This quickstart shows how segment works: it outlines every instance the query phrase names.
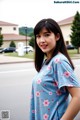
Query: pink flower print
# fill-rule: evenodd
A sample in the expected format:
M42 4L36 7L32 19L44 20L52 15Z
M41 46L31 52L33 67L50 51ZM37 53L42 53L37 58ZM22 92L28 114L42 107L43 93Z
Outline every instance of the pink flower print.
M40 96L40 92L38 90L36 93L37 98L38 97Z
M51 103L47 100L44 100L43 105L45 106L47 106Z
M57 57L55 60L55 63L59 63L60 61L59 57L58 59Z
M54 102L54 99L52 99L52 102Z
M61 95L61 91L59 90L57 90L56 93L57 95Z
M57 74L57 71L55 69L54 73Z
M35 110L32 110L32 113L35 113Z
M48 114L44 114L43 117L44 120L48 120L49 115Z
M49 95L52 95L52 92L49 92Z
M37 84L40 84L41 83L41 79L38 79L37 82Z
M46 84L43 85L46 87Z
M64 76L69 77L70 76L70 72L66 71L65 73L64 71Z
M48 111L50 111L50 108L48 108Z
M47 70L51 70L51 66L49 66L48 65Z
M56 81L54 81L53 84L54 86L58 86L58 82Z

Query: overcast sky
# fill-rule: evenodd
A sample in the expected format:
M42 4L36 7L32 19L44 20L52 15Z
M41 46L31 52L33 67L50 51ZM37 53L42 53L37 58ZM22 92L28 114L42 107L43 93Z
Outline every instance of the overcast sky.
M20 26L34 27L36 23L40 20L44 18L52 18L57 21L59 21L69 17L75 15L76 11L79 11L80 13L80 3L69 3L66 4L54 3L54 0L5 0L0 0L0 21L10 22L11 23L18 24ZM64 1L62 0L55 0L56 1ZM80 0L75 0L73 1L78 1L80 2ZM72 0L67 0L70 1Z

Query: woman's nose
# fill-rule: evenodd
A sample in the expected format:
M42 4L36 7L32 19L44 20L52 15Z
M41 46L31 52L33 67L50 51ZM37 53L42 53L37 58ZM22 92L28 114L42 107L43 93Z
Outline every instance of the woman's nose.
M45 39L42 35L40 39L41 42L45 42Z

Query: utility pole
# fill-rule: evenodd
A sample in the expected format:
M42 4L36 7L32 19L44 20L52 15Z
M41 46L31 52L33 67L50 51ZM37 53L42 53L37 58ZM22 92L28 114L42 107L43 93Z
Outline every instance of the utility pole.
M25 28L26 40L26 47L27 45L27 27L23 27Z
M1 32L2 28L0 26L0 34L1 36Z
M0 26L0 48L2 46L3 42L3 35L1 34L2 28Z
M26 40L26 47L27 45L27 27L23 27L25 28ZM26 52L27 54L27 49Z

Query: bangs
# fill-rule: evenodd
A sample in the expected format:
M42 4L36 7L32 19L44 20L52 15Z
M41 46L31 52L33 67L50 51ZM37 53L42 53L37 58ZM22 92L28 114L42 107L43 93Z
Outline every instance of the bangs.
M41 32L44 27L48 32L53 32L55 34L59 33L56 31L56 27L48 21L46 20L40 22L35 26L34 30L34 34L35 36Z

